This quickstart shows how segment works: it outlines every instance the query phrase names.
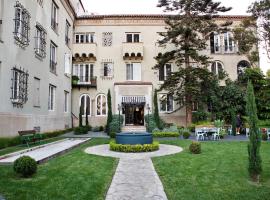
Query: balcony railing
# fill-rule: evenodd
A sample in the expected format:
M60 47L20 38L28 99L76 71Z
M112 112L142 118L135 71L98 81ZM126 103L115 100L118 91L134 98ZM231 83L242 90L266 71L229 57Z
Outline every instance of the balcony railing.
M211 54L233 54L238 53L238 47L236 46L226 46L222 45L220 46L213 46L210 48Z
M92 87L96 88L97 86L97 77L95 76L96 77L82 76L74 76L72 77L76 77L79 79L77 80L74 78L73 78L72 82L72 86L75 87Z

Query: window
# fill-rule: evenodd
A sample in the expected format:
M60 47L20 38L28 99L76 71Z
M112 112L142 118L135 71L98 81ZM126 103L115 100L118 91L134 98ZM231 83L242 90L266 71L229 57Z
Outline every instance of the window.
M38 24L36 25L36 29L35 46L35 51L36 55L37 55L41 58L45 58L46 56L46 33L45 29L40 25Z
M83 94L80 98L80 108L83 116L84 115L85 117L86 113L89 115L91 115L90 109L91 107L91 103L89 95L85 94Z
M172 69L172 67L170 63L166 64L162 67L159 69L159 81L163 81L168 79L166 78L171 75Z
M237 66L237 70L238 78L243 75L246 69L249 68L250 68L250 63L248 61L244 60L243 60L239 62Z
M68 75L71 74L71 68L70 70L71 66L70 67L71 63L71 54L65 53L64 57L65 63L64 73Z
M141 81L141 63L127 63L126 66L126 80Z
M49 95L48 106L48 110L53 111L55 110L55 101L56 87L50 84L49 87Z
M102 71L101 73L103 77L113 77L113 63L111 62L103 62L102 65Z
M112 32L103 32L102 35L102 46L107 47L112 46Z
M27 102L28 98L27 94L28 94L28 73L23 70L19 69L18 69L14 67L12 70L12 85L11 90L12 88L12 93L11 100L14 105L21 106Z
M227 32L225 33L224 34L224 49L225 53L229 53L234 51L234 43L232 33L228 32Z
M172 112L173 110L173 96L170 94L160 94L159 97L159 108L160 112Z
M68 45L69 45L70 41L69 35L70 29L70 24L67 20L66 22L65 33L65 44Z
M76 33L75 36L75 43L94 43L94 33Z
M223 71L223 67L222 63L218 61L214 61L211 65L211 72L216 75L220 76L221 75Z
M34 85L33 100L33 106L36 107L40 107L40 79L35 77L34 80Z
M210 36L210 41L211 53L220 53L221 51L220 36L219 34L215 33L211 33Z
M52 6L51 17L51 26L53 30L57 31L58 25L58 6L54 3L56 2L52 2Z
M73 66L73 74L74 76L78 76L79 80L79 81L82 85L83 83L87 84L91 83L92 77L93 79L94 74L93 69L94 71L94 64L76 64L74 65Z
M99 116L106 116L107 114L107 105L106 96L102 94L101 94L97 96L96 99L96 115Z
M52 42L51 41L50 48L50 72L54 73L55 75L56 73L56 64L57 66L56 57L56 52L57 46Z
M138 33L126 33L126 42L129 43L136 43L140 42L140 34Z
M69 93L70 92L64 91L64 112L67 113L68 111L68 101Z
M24 47L29 45L29 41L30 25L30 15L28 11L17 1L15 7L15 16L14 23L15 21L14 37L18 44Z

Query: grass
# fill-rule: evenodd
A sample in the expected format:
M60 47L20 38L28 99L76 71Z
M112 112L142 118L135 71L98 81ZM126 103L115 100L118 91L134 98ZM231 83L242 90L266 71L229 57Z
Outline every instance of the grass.
M0 156L11 153L22 150L27 149L29 148L25 145L18 145L16 146L9 147L2 149L0 149ZM45 144L53 142L64 139L66 138L60 137L53 137L55 138L51 138L44 140L42 140L42 144ZM30 148L41 145L39 144L34 144L30 146Z
M179 141L162 141L161 143L171 144L180 146L185 149L182 153L165 157L154 158L153 161L155 168L162 181L169 200L239 200L243 199L248 200L265 200L270 198L270 142L262 142L261 153L263 163L263 172L261 176L261 183L257 184L251 183L248 178L247 165L248 167L247 142L206 142L202 143L202 154L196 155L192 154L188 151L188 147L191 141L183 140Z
M101 157L87 154L84 151L85 148L90 146L107 143L110 141L106 139L94 139L81 146L71 151L64 155L51 160L44 164L38 166L38 172L32 178L24 179L17 176L13 171L12 166L0 166L0 172L1 176L0 181L0 192L5 198L10 200L14 199L18 199L22 200L26 199L30 199L34 200L39 199L62 200L66 199L70 200L75 199L100 200L104 198L111 181L118 162L117 159Z

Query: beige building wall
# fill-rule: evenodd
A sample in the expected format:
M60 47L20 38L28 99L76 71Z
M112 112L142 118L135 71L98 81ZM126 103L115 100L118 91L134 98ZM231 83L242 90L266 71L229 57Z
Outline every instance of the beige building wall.
M0 89L1 93L0 100L0 137L13 136L17 136L19 130L27 130L36 128L43 132L71 127L71 87L70 82L71 78L70 74L65 74L64 68L65 66L65 54L71 55L71 49L74 18L74 13L68 1L64 0L56 0L54 1L58 8L58 30L56 33L51 27L51 18L52 0L45 0L41 6L37 0L21 0L17 1L28 11L31 17L30 22L29 45L23 48L16 44L14 37L14 24L16 0L10 0L8 1L1 1L0 7L2 24L0 30L0 38L3 42L0 42ZM12 68L15 67L23 69L28 72L28 100L20 107L15 107L11 100L12 90ZM46 57L43 59L38 58L35 53L35 48L36 26L38 22L47 32L46 41ZM50 42L52 41L57 45L56 70L56 74L50 73ZM56 86L55 103L55 107L54 111L48 111L49 84ZM34 103L35 94L34 90L34 78L40 79L40 106L35 108ZM69 45L65 45L65 31L66 21L70 22L70 27L69 36L71 40ZM68 111L64 113L64 91L69 92L68 99Z
M79 100L81 94L88 94L91 98L92 106L95 110L95 99L96 95L101 93L106 94L109 88L112 93L112 101L113 113L118 113L117 107L121 102L121 96L138 96L142 95L146 97L146 102L150 107L150 114L152 111L153 91L160 86L159 75L157 70L151 69L156 63L154 58L159 54L175 47L169 45L164 49L157 44L157 41L160 37L158 33L165 32L164 16L160 15L112 15L110 16L84 16L76 20L74 34L78 33L94 33L94 44L73 44L73 55L74 59L73 64L92 63L94 66L94 76L97 76L97 88L92 88L88 90L84 89L73 88L72 92L72 96L73 113L78 117L79 109ZM224 69L232 80L237 79L237 64L242 60L247 60L245 56L239 56L236 52L228 54L223 53L215 54L211 54L210 47L203 53L209 54L213 61L218 61L222 63ZM141 80L136 86L136 82L131 82L126 80L126 63L131 62L141 62ZM171 123L175 123L179 125L185 125L185 109L181 109L180 111L168 113L160 113L161 117L166 121ZM114 65L113 78L106 78L102 77L102 61L110 60ZM112 32L112 46L106 47L102 46L102 34L105 32ZM140 43L126 43L126 33L140 33ZM229 19L234 21L233 26L237 25L244 18L239 16L228 16L217 19L219 24ZM100 125L104 125L104 120L93 115L89 117L92 126ZM143 57L131 60L124 58L126 52L130 55L140 53ZM78 59L84 56L88 57L89 53L94 58L87 61ZM176 102L174 102L174 108L178 108ZM172 62L172 68L176 67ZM148 113L145 106L145 114ZM147 82L151 84L142 85Z

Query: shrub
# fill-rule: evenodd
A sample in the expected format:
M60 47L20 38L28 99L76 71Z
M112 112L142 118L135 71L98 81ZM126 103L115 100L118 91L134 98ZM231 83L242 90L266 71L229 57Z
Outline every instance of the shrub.
M210 113L209 112L205 112L205 111L200 110L198 111L193 113L192 116L192 122L195 123L200 122L198 121L203 121L207 120L210 116Z
M115 138L116 136L116 132L110 132L110 136L111 138Z
M157 126L154 120L149 120L149 124L148 122L146 126L147 127L147 131L151 133L152 133L155 128L157 128Z
M104 127L102 126L100 126L99 129L99 131L104 131Z
M36 161L32 158L28 156L23 156L15 160L14 165L13 167L15 172L22 175L24 177L29 177L35 173L36 173L37 169L37 165Z
M154 132L153 133L153 137L179 137L180 136L179 132L166 132L156 131Z
M92 126L90 125L86 126L85 126L88 130L89 131L93 130L92 129Z
M119 120L114 120L110 123L109 128L110 133L115 132L113 133L117 133L120 132L119 125ZM121 127L121 124L120 125Z
M188 128L190 132L195 132L195 129L196 125L195 124L191 124L186 128Z
M116 143L113 139L110 143L110 150L120 152L134 152L132 153L139 152L148 152L155 151L159 149L159 143L155 141L151 144L146 144L142 145L140 144L134 145L130 145L116 144Z
M21 144L21 141L19 136L11 138L0 138L0 149L1 149L8 147L13 146Z
M83 126L85 127L76 127L74 130L74 134L76 135L80 135L87 134L89 127L87 126Z
M189 148L190 152L194 154L200 154L201 152L201 144L198 142L193 141L190 145Z
M262 133L262 140L267 141L268 137L266 133Z
M92 131L95 132L99 132L100 131L100 127L98 126L96 126L92 128Z
M188 139L190 136L190 132L188 131L183 131L183 137L184 139Z

